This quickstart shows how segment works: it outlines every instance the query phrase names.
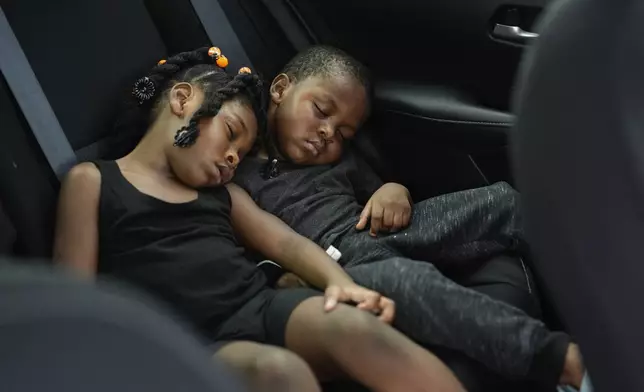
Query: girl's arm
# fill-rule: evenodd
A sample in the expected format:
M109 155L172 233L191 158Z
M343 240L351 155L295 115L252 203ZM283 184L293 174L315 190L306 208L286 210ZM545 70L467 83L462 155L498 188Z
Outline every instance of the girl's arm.
M85 277L92 278L96 275L98 259L98 215L101 181L100 171L91 163L81 163L73 168L66 177L62 185L59 200L56 225L53 257L55 261L69 267Z
M232 201L231 219L236 233L245 245L254 249L276 262L286 269L293 272L314 286L325 290L325 311L332 311L338 302L348 302L355 303L359 309L379 314L379 318L384 322L392 323L395 312L395 305L393 301L373 291L355 284L342 268L318 246L310 240L298 234L278 218L260 209L245 191L236 185L227 185Z
M262 210L258 206L243 189L230 183L227 187L232 199L232 210L231 214L233 226L238 237L244 245L259 252L264 256L278 263L285 269L293 272L313 286L324 289L331 285L345 286L354 283L340 265L327 255L325 251L313 242L298 234L277 217Z

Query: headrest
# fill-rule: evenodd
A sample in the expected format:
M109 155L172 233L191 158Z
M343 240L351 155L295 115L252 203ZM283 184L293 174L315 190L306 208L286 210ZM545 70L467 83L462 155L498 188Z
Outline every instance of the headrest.
M597 390L644 390L644 377L637 368L640 362L644 313L632 309L632 299L644 297L642 250L644 235L644 3L636 0L568 0L555 3L542 21L539 41L526 56L517 89L516 106L517 119L514 158L516 175L523 197L528 237L534 247L537 268L556 300L565 322L579 340Z

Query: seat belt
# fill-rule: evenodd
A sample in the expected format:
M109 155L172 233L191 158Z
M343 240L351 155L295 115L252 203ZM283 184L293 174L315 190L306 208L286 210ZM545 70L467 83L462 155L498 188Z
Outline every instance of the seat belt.
M58 178L62 178L76 162L76 157L73 150L30 65L28 60L19 43L1 7L0 8L0 58L0 70L4 76L34 135L51 167Z
M231 24L218 1L210 0L190 0L191 3L210 41L215 45L219 42L224 42L226 46L222 46L222 50L232 63L236 63L242 66L248 66L254 69L249 57L246 53Z
M308 29L294 9L289 0L262 0L262 2L281 27L287 38L296 50L299 52L310 46L312 42L318 42L313 32Z

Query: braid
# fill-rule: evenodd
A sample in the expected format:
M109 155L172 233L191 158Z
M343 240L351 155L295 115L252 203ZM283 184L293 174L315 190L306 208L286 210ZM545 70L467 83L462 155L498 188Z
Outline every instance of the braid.
M262 82L256 75L248 74L239 74L234 77L232 81L222 88L218 89L213 94L215 99L209 99L204 101L204 105L194 114L193 118L200 119L204 117L212 117L216 115L224 102L232 99L238 96L245 96L253 107L253 111L257 114L261 106L261 95Z
M155 84L157 86L163 86L179 72L184 69L200 64L211 63L212 61L208 53L208 48L201 48L194 51L188 52L182 52L167 59L163 64L159 64L152 68L148 76Z

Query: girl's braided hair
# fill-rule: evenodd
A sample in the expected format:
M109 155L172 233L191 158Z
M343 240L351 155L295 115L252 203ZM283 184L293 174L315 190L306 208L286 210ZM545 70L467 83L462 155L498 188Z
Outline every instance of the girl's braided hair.
M198 127L200 119L216 116L224 102L235 99L239 99L250 105L257 119L259 129L262 129L265 118L264 93L261 80L256 74L244 73L232 75L215 65L213 57L209 53L209 48L205 47L193 51L180 53L160 62L143 78L139 79L135 85L134 92L128 96L123 113L116 121L114 137L110 147L109 158L116 159L128 154L139 142L152 122L156 119L166 101L167 93L176 83L186 82L197 86L204 92L204 99L200 108L195 112L187 125L178 131L177 137L188 134L197 135L199 131Z

